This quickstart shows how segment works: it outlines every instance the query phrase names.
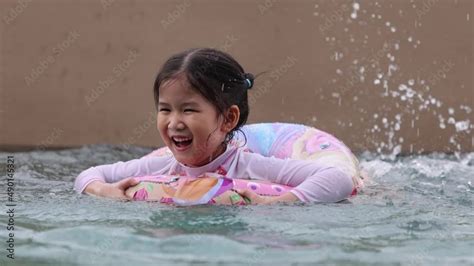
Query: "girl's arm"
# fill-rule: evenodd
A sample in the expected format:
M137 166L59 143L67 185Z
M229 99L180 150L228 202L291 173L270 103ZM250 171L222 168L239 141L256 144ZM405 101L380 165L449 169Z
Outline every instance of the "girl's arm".
M250 204L258 204L265 205L284 202L288 203L300 201L292 192L288 192L280 196L268 197L261 196L250 190L247 189L243 190L237 190L237 191L240 195L245 197L250 200Z
M101 181L94 181L89 184L84 190L86 194L104 197L122 199L128 199L128 198L125 192L129 187L136 185L140 182L132 177L121 180L115 183L105 183Z
M114 183L117 187L122 188L122 186L132 185L134 184L125 182L124 184L117 182L127 178L132 177L166 173L172 165L172 156L154 157L149 156L138 159L132 160L125 162L118 162L113 164L103 165L92 167L80 173L75 181L74 188L79 194L85 192L89 194L100 195L106 195L111 186L107 186L103 183Z
M259 154L240 151L230 167L228 175L233 177L244 178L261 179L294 187L290 192L274 199L269 199L262 203L283 202L290 202L296 199L305 202L337 202L345 199L349 197L353 188L352 178L342 170L330 165L313 160L280 159L272 157L265 157Z

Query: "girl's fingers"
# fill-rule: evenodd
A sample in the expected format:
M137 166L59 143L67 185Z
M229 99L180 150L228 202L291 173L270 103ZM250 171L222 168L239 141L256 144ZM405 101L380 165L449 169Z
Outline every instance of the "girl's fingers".
M124 191L130 187L133 186L137 185L139 182L139 181L132 177L128 177L130 178L127 178L118 182L117 184L118 188Z
M238 193L242 196L250 200L251 203L259 203L260 201L260 196L254 192L249 190L244 189L244 190L239 189L237 192Z

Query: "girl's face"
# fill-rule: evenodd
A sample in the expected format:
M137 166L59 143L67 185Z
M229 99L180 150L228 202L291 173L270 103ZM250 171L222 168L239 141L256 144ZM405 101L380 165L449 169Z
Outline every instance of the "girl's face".
M225 151L225 146L221 144L225 139L227 133L235 127L231 122L224 122L224 117L218 114L216 108L201 95L192 89L185 78L179 78L166 81L159 89L159 96L157 122L157 128L165 144L169 147L176 159L181 163L186 165L195 167L205 165L221 154Z

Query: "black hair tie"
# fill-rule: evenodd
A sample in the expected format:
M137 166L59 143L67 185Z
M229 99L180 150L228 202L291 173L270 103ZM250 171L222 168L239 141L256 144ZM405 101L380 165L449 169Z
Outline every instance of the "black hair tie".
M243 81L245 81L247 85L247 89L251 89L253 87L254 81L254 77L253 75L249 73L245 73L244 76L245 80Z

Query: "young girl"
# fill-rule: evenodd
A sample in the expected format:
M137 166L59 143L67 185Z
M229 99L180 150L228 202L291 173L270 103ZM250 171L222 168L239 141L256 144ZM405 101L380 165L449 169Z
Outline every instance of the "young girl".
M196 177L208 172L225 172L227 177L265 180L294 187L291 191L276 197L262 197L249 190L239 190L239 194L249 199L252 204L270 204L276 202L338 202L349 197L356 185L350 173L323 160L299 160L265 157L261 154L245 152L244 148L229 144L235 134L245 123L249 114L247 91L254 85L254 75L245 72L239 63L226 53L217 50L204 48L188 50L174 55L165 62L156 79L154 86L154 96L157 109L157 128L163 141L173 154L168 156L149 156L129 161L93 167L82 172L75 180L75 190L82 193L114 198L127 198L125 191L139 182L132 177L158 174L181 175Z

